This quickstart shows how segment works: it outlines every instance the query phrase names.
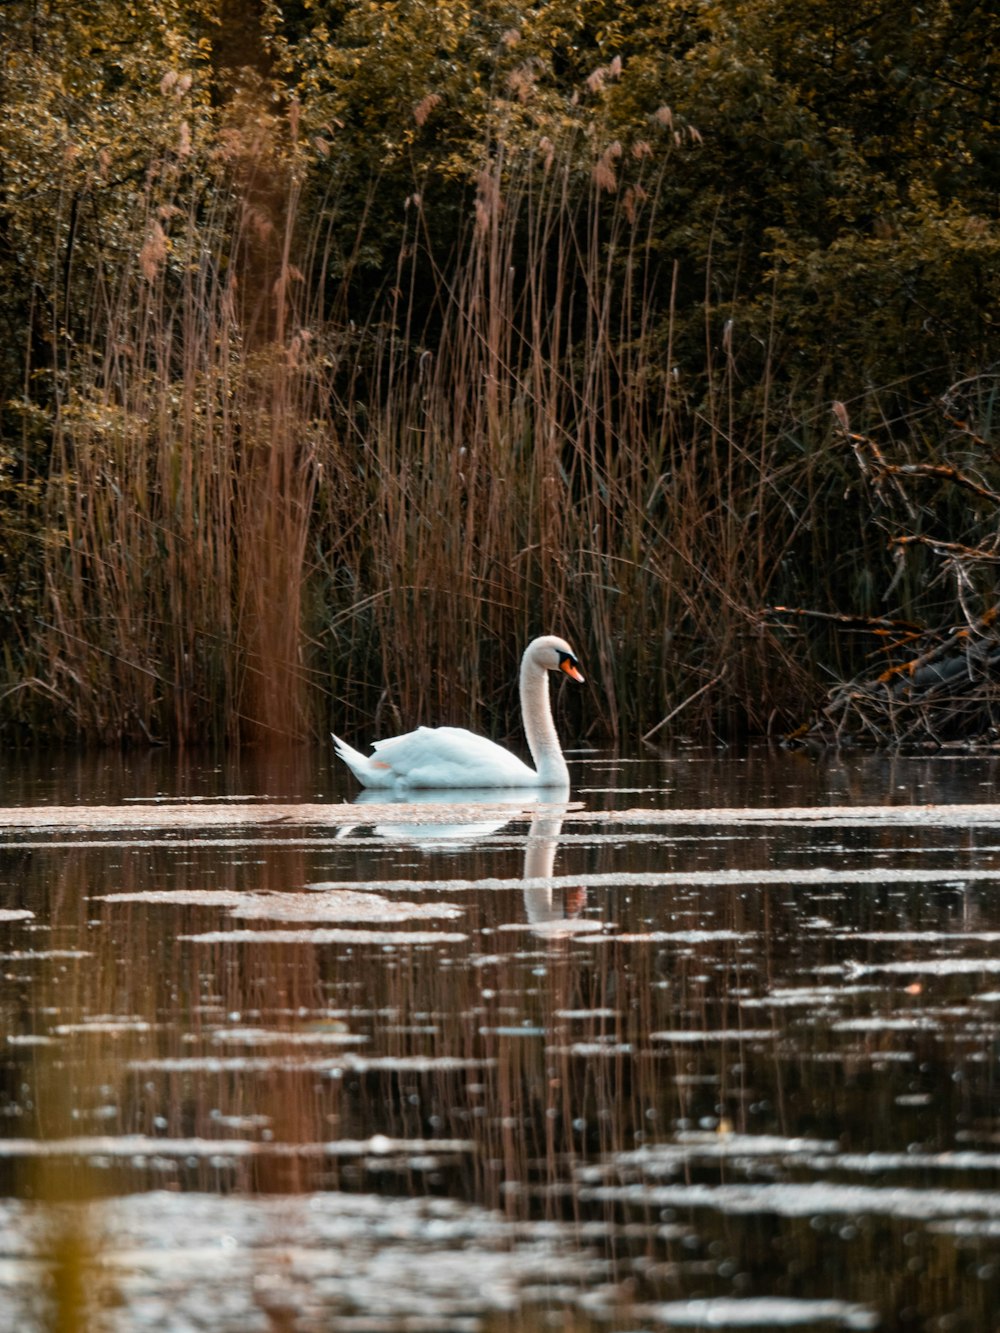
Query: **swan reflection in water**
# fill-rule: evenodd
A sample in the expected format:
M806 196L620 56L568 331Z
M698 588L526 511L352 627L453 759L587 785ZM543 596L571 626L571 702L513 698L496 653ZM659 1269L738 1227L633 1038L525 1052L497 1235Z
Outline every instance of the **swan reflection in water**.
M539 803L537 792L511 789L473 788L445 790L414 790L394 792L365 788L354 797L354 805L376 805L383 810L391 804L453 806L457 817L455 823L382 819L370 826L376 836L429 850L460 849L492 836L512 822L515 811L505 817L500 806L516 807L516 813L531 811L531 820L525 842L523 894L527 921L535 932L549 937L602 930L602 922L581 917L588 898L584 888L554 882L553 872L565 813L570 809L567 803ZM359 826L341 828L337 836L346 836ZM484 818L475 818L475 806L484 806Z
M511 806L521 810L538 799L535 793L508 789L484 787L446 790L404 789L388 790L372 788L360 790L353 799L352 804L386 807L393 804L455 807L456 822L412 821L383 820L371 826L377 836L412 843L429 851L447 847L454 850L477 842L504 828L512 818L502 813L500 807ZM483 818L476 818L474 810L466 807L491 807ZM356 826L347 826L343 833L351 832Z
M553 882L553 869L562 827L562 815L567 810L566 806L533 814L526 841L523 892L527 919L536 933L550 936L601 930L604 923L581 917L587 902L586 888Z

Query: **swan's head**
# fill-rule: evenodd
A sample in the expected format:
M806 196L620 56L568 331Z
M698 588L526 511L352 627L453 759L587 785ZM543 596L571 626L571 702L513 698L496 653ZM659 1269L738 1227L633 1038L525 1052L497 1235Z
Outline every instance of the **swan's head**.
M532 641L524 652L525 660L542 669L563 672L576 682L583 683L585 678L580 670L578 661L569 644L564 640L556 636L543 636Z

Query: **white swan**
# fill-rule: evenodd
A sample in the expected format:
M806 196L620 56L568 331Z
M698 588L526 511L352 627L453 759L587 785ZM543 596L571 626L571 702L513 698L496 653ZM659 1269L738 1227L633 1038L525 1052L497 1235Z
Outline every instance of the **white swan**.
M335 750L365 787L387 789L412 788L432 789L486 787L529 788L569 788L569 775L552 717L549 694L548 671L562 671L581 684L584 679L572 649L563 639L551 635L534 639L523 653L519 680L522 718L528 745L536 766L535 771L506 749L461 727L424 728L373 743L374 755L364 756L334 735Z

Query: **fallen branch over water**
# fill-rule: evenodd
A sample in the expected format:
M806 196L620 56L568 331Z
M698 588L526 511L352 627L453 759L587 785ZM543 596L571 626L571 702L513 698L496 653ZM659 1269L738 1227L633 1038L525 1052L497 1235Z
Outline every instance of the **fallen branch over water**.
M644 744L691 703L723 680L727 672L726 666L713 678L701 686L679 704L640 738Z
M938 563L931 577L915 579L919 596L933 587L953 589L943 608L952 622L931 627L909 619L810 611L783 607L768 608L762 615L779 624L796 617L815 616L881 637L882 669L836 685L814 720L791 737L838 744L848 741L895 747L997 744L1000 736L1000 613L991 567L1000 563L997 529L1000 490L972 474L994 470L997 460L985 440L961 429L962 468L949 461L891 463L878 443L852 430L845 405L833 404L839 432L852 451L861 474L872 495L875 521L885 527L898 567L885 596L894 591L911 553ZM918 500L904 489L905 482L938 483L938 496ZM956 489L982 502L956 501ZM908 531L893 530L900 514Z

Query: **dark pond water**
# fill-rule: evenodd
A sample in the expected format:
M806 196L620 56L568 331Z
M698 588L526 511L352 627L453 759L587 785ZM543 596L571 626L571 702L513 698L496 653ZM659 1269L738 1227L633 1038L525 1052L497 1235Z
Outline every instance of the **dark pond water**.
M997 760L958 755L925 759L695 750L633 760L577 751L569 806L351 804L355 789L324 753L220 761L52 755L7 761L0 783L0 1327L19 1330L424 1331L739 1329L997 1330L1000 1326L1000 815Z

